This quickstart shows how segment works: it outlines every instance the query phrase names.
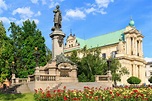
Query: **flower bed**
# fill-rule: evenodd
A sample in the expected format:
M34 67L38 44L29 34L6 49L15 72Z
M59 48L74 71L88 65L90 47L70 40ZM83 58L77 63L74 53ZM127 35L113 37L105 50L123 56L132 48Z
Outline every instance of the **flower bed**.
M34 97L36 101L152 101L152 87L136 87L136 88L125 86L127 87L119 88L112 88L114 89L109 88L105 89L99 88L94 88L84 87L84 91L76 90L66 90L66 87L65 87L62 89L58 89L51 92L48 90L43 91L42 89L36 90L35 91Z

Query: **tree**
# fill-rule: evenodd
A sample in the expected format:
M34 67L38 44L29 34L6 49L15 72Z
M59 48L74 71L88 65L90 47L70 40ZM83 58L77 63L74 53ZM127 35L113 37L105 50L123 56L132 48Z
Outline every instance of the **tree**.
M95 79L95 75L106 75L108 70L107 60L103 58L103 60L100 56L100 49L99 47L91 49L87 49L87 46L86 46L80 50L76 51L73 51L71 55L70 59L77 64L78 68L78 77L79 81L84 82L94 81ZM124 67L121 67L121 65L118 59L114 58L112 58L108 59L112 62L110 64L110 68L112 75L112 80L113 80L115 85L117 85L117 81L121 81L121 76L127 74L129 74L128 70ZM83 54L83 57L81 58L79 58L77 54L79 52Z
M52 58L52 53L50 49L46 46L46 60L47 62L51 60Z
M11 27L10 25L9 30L11 33L10 37L12 46L13 46L12 61L14 61L15 62L14 67L16 69L17 73L16 72L17 77L24 78L28 76L29 75L33 74L36 66L36 60L38 57L39 66L44 66L46 63L46 51L45 40L41 33L41 32L37 27L34 21L27 20L23 22L23 26L21 26L21 27L17 25L13 22L11 22ZM35 47L37 47L38 48L39 56L36 57L34 53L35 53Z
M9 65L11 53L11 47L13 46L11 46L9 38L6 36L6 31L4 27L2 22L0 22L0 81L1 83L5 81L4 80L7 78L10 78L10 66Z
M78 50L82 53L83 53L83 57L81 58L78 57L77 52L78 51L73 51L71 55L70 59L77 64L78 68L78 78L80 82L91 82L95 81L95 75L103 74L103 72L104 68L103 70L105 63L105 61L101 61L103 60L99 57L101 55L99 55L100 53L99 48L89 49L87 49L86 45L82 50Z
M128 74L129 74L129 71L124 67L122 67L118 59L114 58L110 58L109 60L111 60L110 66L110 70L112 75L112 79L114 82L115 87L117 85L117 81L121 81L121 76Z

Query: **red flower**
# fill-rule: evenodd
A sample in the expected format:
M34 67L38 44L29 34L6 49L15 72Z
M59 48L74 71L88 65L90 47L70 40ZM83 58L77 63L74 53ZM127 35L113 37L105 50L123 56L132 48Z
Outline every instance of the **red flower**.
M113 92L109 91L110 94L113 94L111 93Z
M120 94L118 93L115 94L118 96L120 96Z
M56 91L57 90L52 91L55 93Z
M68 100L68 99L65 95L64 97L64 101Z
M34 88L35 92L36 94L37 92L36 88L35 90Z
M133 90L134 93L137 93L139 91L137 90Z
M71 100L77 100L78 101L79 99L75 97Z
M63 89L66 89L66 87L65 85Z
M48 93L47 92L46 97L51 97L51 95L52 94Z

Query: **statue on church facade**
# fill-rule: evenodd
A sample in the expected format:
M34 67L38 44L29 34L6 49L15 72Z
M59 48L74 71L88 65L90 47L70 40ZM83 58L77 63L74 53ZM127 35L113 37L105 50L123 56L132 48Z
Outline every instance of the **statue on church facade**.
M62 19L61 12L59 8L60 8L58 4L56 7L57 8L53 10L54 16L54 28L53 26L52 31L57 30L62 30L60 29L62 25L61 24Z

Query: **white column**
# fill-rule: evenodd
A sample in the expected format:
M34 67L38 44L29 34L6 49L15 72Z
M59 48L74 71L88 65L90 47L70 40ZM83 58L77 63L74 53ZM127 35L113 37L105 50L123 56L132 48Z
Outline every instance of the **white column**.
M141 56L141 40L139 40L139 51L138 49L139 53L139 56Z
M127 46L127 52L130 56L131 50L131 39L132 38L128 37Z
M141 55L143 58L143 48L142 39L141 42Z
M137 55L137 38L135 38L135 55Z
M132 38L132 52L134 56L135 52L134 47L135 45L135 41L133 36Z

